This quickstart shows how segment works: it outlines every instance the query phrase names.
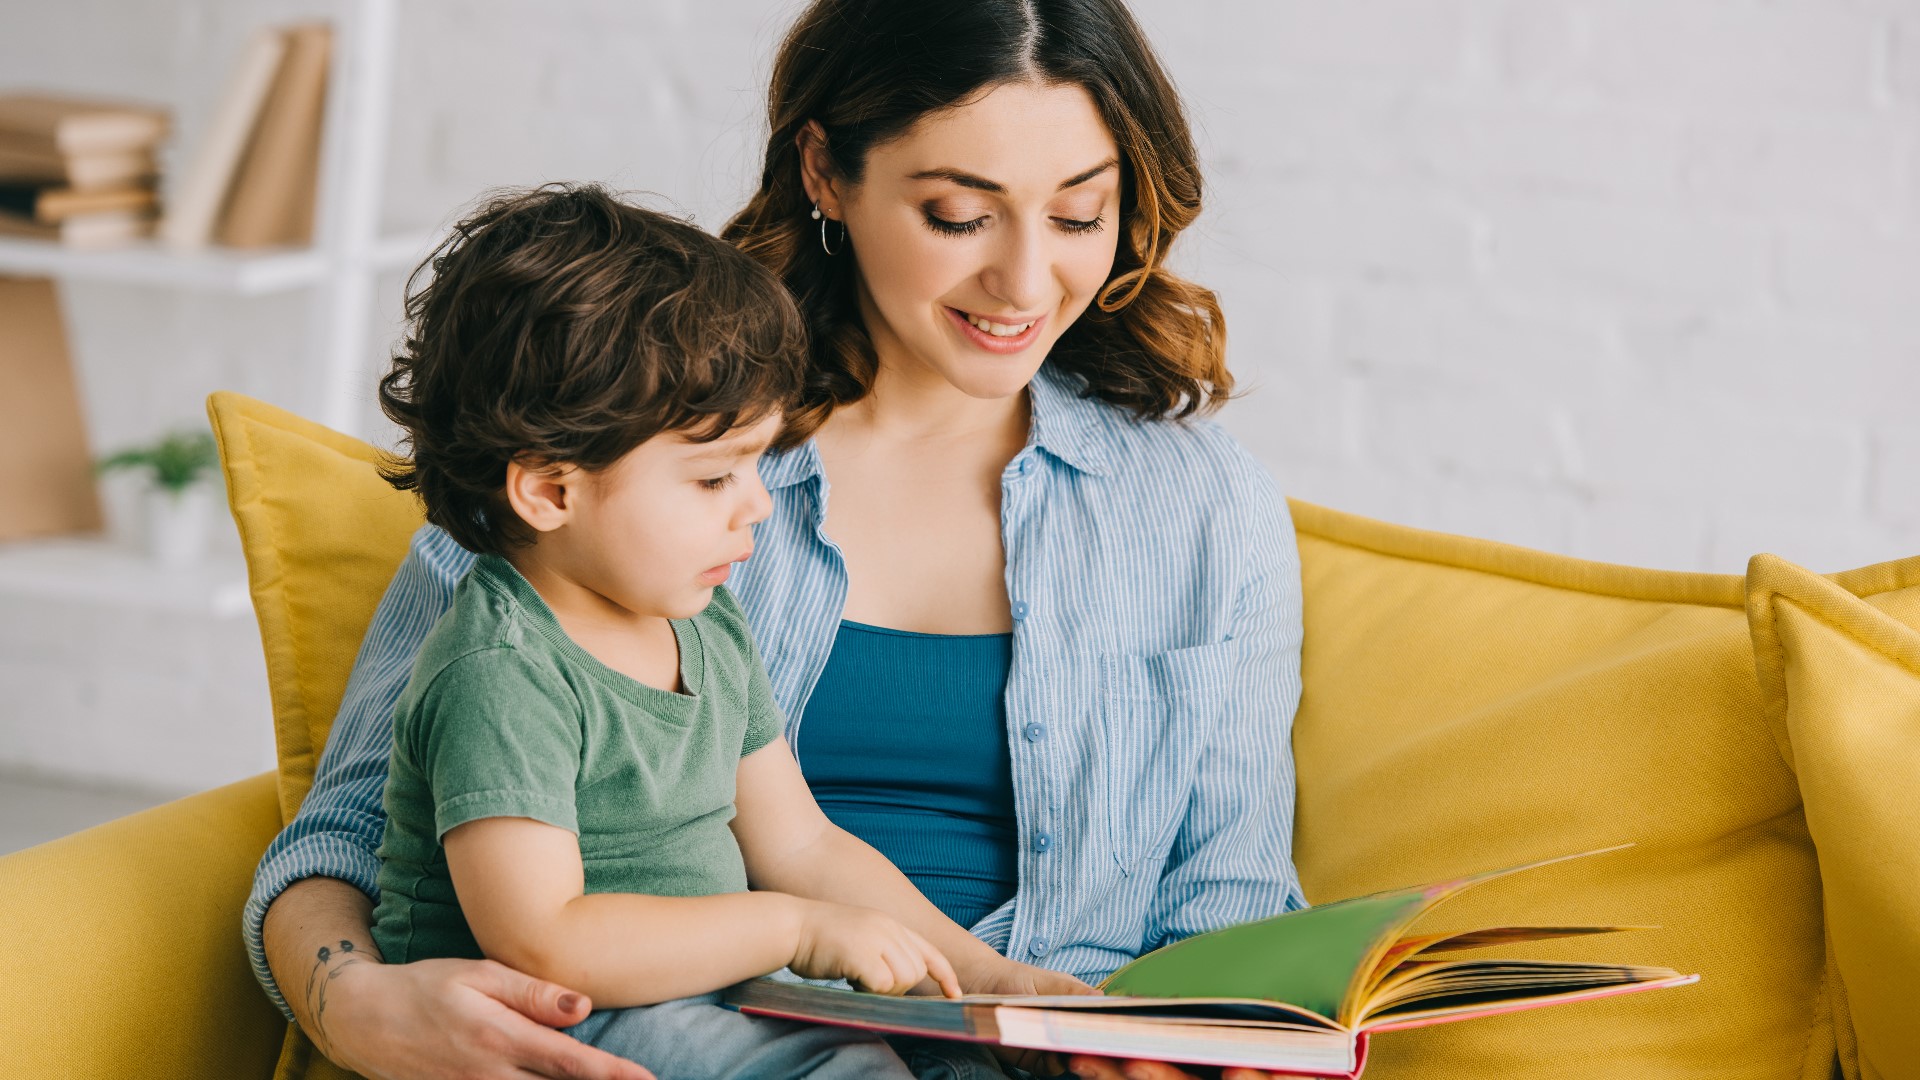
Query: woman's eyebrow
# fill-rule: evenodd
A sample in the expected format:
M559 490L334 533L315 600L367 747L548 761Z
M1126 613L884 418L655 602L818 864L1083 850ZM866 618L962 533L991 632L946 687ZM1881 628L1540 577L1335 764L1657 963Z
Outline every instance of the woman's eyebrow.
M935 168L911 174L909 180L944 180L960 186L1002 195L1008 194L1005 185L961 170L950 168ZM1119 165L1117 158L1111 158L1074 176L1059 184L1055 191L1063 191L1084 183Z

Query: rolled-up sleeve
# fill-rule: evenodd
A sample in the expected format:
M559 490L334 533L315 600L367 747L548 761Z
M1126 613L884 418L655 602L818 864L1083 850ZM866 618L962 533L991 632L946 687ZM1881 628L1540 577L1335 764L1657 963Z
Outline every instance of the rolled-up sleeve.
M1298 550L1289 512L1269 474L1247 457L1242 506L1246 507L1247 541L1228 639L1239 645L1220 728L1199 760L1195 784L1147 922L1146 950L1214 929L1307 906L1290 853L1296 792L1290 733L1301 693L1302 596Z
M379 605L359 651L312 787L293 821L274 840L261 860L243 915L243 934L254 973L269 997L290 1021L294 1018L272 976L264 950L263 925L267 909L287 886L316 875L346 881L377 900L378 851L385 825L383 795L391 750L393 710L428 631L450 605L454 590L475 559L438 528L427 526L419 530Z

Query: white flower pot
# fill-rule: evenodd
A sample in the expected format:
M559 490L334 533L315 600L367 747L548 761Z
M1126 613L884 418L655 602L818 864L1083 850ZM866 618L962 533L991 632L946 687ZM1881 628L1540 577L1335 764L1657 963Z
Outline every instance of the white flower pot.
M153 560L164 566L179 567L196 564L204 557L213 518L215 488L206 484L197 484L178 492L158 488L148 489L145 504L145 536L147 552Z

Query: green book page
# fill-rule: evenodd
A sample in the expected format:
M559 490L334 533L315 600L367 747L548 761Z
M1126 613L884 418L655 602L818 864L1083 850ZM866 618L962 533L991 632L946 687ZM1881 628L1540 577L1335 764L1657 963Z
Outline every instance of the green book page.
M1341 1023L1341 1003L1382 940L1391 938L1432 900L1427 891L1417 889L1358 898L1297 911L1196 936L1149 953L1116 971L1100 988L1109 995L1176 998L1247 998L1287 1002Z

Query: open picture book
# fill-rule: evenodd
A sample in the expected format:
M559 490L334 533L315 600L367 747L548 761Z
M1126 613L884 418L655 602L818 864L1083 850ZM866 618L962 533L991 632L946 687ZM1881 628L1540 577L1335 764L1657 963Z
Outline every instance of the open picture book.
M1369 1035L1696 982L1699 977L1659 968L1600 963L1498 959L1463 955L1486 947L1644 929L1630 926L1525 926L1418 935L1407 932L1417 919L1464 889L1504 876L1600 852L1590 852L1444 882L1341 901L1197 935L1153 951L1114 972L1100 987L1104 996L995 997L895 997L761 978L726 990L725 1003L747 1013L875 1030L1060 1052L1353 1077L1363 1069Z

